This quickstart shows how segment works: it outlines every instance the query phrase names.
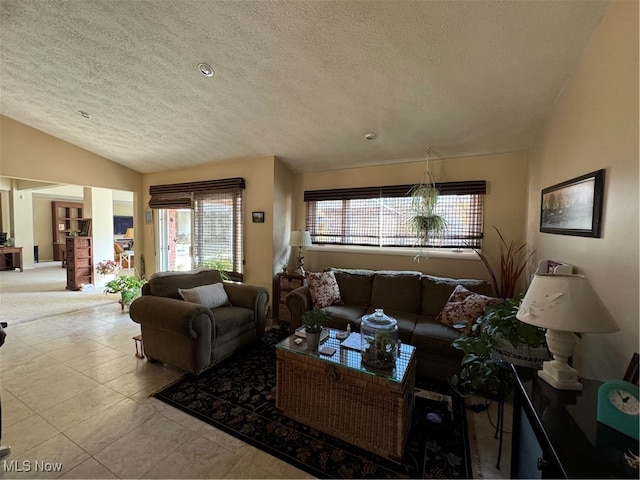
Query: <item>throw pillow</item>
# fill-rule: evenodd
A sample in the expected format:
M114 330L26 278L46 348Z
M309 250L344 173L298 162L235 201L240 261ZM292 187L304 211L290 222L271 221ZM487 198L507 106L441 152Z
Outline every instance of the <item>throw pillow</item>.
M503 303L503 299L486 296L472 292L461 285L458 285L451 294L445 306L438 315L437 320L443 324L452 326L463 321L467 321L467 325L464 331L469 332L471 328L479 316L483 314L485 307Z
M211 309L230 304L229 300L222 283L215 283L196 287L189 289L179 289L179 293L184 300L189 302L201 304Z
M339 305L343 304L340 294L339 288L333 271L329 271L325 272L307 272L307 280L311 297L315 308L321 308L333 305Z

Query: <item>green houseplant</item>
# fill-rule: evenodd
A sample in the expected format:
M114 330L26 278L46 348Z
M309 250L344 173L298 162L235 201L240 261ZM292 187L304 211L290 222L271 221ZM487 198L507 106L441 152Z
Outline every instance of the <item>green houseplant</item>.
M331 323L332 319L331 315L327 311L315 308L307 311L303 314L302 321L302 325L304 326L307 345L308 349L313 351L317 350L319 341L320 334L323 328Z
M516 314L525 293L521 293L512 299L506 299L504 303L498 305L486 307L483 313L468 331L466 321L453 326L459 329L466 329L453 343L453 347L460 350L464 353L461 363L461 372L450 379L452 386L462 395L469 395L479 390L495 395L498 391L503 377L499 362L507 362L528 366L537 367L550 357L545 341L545 329L526 324L517 319Z
M497 276L488 258L481 252L473 247L474 252L479 256L486 268L490 276L496 295L500 298L513 298L515 293L517 282L523 273L531 257L535 254L536 250L528 251L526 242L518 246L513 240L507 242L498 228L494 226L500 241L500 268Z
M119 276L105 284L104 293L107 294L111 294L120 293L121 298L119 302L123 311L126 305L130 305L133 301L141 295L142 286L147 282L144 278L140 278L136 275L125 276Z
M421 181L412 187L409 193L411 200L411 216L408 223L409 230L416 236L417 244L421 247L427 244L429 237L436 237L443 233L447 228L447 223L444 217L436 214L435 210L438 204L439 196L439 191L433 179L429 158L431 151L428 147L426 153L427 157ZM420 257L425 257L429 256L421 251L413 258L419 262Z

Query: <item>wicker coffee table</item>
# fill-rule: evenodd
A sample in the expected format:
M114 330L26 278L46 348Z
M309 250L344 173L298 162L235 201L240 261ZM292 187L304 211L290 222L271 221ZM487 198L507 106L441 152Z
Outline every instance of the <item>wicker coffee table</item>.
M373 371L362 364L360 351L341 346L336 336L337 331L332 330L328 339L320 345L336 348L336 352L331 356L306 351L306 341L297 346L293 335L276 345L277 367L277 382L276 405L285 415L304 424L384 457L397 461L402 458L413 412L416 361L414 346L402 344L395 368L391 371Z

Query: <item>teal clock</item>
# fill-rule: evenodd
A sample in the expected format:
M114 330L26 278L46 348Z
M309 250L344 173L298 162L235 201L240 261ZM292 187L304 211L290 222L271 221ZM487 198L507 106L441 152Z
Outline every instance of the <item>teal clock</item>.
M640 440L640 418L639 387L629 382L621 380L612 380L604 383L600 386L598 391L597 416L598 421L635 439Z

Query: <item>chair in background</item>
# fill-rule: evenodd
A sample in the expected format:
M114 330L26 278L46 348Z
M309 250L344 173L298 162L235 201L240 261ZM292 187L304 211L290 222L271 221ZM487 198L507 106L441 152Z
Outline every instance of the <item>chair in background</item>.
M132 258L134 255L134 251L130 250L124 250L120 244L114 242L114 248L116 256L117 262L120 264L121 268L125 268L130 269L132 265ZM126 267L124 266L126 261Z

